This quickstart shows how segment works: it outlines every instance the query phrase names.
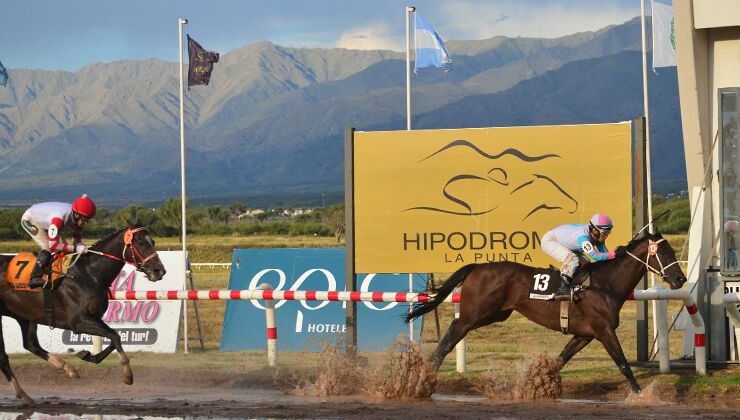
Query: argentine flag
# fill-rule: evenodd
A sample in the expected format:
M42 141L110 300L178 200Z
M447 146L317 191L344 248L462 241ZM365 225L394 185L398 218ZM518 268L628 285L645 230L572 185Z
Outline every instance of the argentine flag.
M431 67L445 68L447 64L452 62L444 44L439 36L429 23L424 20L418 13L414 13L415 21L414 28L415 50L415 73L418 68Z

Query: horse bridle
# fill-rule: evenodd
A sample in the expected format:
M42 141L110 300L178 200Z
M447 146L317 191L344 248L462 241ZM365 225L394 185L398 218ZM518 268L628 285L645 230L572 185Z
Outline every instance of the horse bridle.
M122 258L119 258L113 255L102 252L91 250L86 250L89 252L132 265L138 270L140 271L143 266L150 260L157 256L157 251L146 257L143 257L141 253L138 251L133 243L134 234L141 231L146 231L146 227L139 227L134 229L129 228L124 235L124 246L122 252ZM129 246L131 249L131 260L126 259L126 251ZM138 256L139 261L136 260Z
M634 259L638 261L646 266L648 270L660 276L664 279L666 279L669 277L665 274L665 270L675 264L678 264L678 260L664 266L658 254L658 249L660 243L667 239L663 238L657 241L648 240L648 251L646 257L644 261L630 252L629 251L625 252ZM651 255L655 257L660 267L660 271L659 271L651 266L649 263Z

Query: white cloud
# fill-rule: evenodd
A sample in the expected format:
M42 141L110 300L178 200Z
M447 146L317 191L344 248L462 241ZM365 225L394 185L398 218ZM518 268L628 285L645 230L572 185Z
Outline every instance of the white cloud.
M341 33L335 44L336 47L341 48L363 50L375 50L382 49L400 51L405 50L404 44L405 42L404 38L394 34L389 25L383 23L375 24L352 28Z
M487 3L478 1L460 0L443 2L435 15L442 16L431 23L444 39L486 39L497 35L512 36L553 38L580 32L597 30L609 25L622 23L639 15L639 3L635 2L635 7L627 7L600 1L578 2L545 3L516 1L500 1Z

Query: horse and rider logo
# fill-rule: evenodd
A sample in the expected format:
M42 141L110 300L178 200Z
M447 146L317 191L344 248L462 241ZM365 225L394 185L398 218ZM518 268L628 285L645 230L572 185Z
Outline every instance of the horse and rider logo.
M575 213L579 206L579 202L551 176L534 167L530 170L513 170L505 166L504 158L512 158L531 167L538 162L553 159L561 159L560 155L550 153L532 156L515 148L508 148L497 154L489 154L468 140L460 139L451 142L420 160L418 164L457 149L465 149L473 151L476 155L494 163L489 165L485 173L461 173L451 176L441 187L440 193L444 199L444 205L419 205L406 208L404 212L416 211L440 213L463 216L477 216L491 213L504 206L514 204L520 209L521 220L525 221L532 216L541 212L564 211L570 214Z

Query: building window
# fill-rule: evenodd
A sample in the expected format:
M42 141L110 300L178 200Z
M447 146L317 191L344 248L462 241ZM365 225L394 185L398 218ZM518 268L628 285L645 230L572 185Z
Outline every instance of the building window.
M738 147L740 147L740 132L738 128L740 121L740 88L724 88L719 90L719 118L720 168L721 174L720 179L722 222L720 239L722 252L721 265L722 274L733 275L740 275L740 264L738 252L740 245L740 177L740 156L738 156Z

